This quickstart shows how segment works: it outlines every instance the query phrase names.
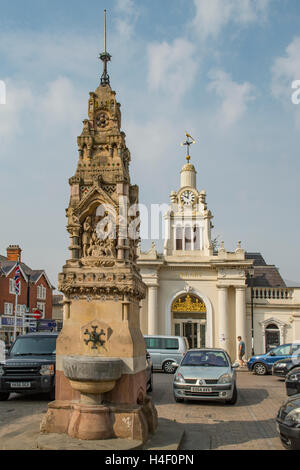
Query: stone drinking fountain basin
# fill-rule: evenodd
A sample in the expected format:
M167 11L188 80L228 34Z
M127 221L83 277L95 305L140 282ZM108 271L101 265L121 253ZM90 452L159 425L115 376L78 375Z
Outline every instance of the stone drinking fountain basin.
M122 372L123 362L117 358L78 356L69 356L64 358L63 365L65 376L68 378L73 389L80 392L81 396L80 402L83 404L92 404L99 405L102 403L104 394L110 391L115 387L117 380L121 378Z

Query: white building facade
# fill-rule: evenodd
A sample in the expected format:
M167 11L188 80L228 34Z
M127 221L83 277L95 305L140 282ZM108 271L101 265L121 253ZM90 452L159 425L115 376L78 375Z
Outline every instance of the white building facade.
M143 280L147 287L147 296L141 305L141 329L144 334L178 335L187 337L191 347L219 347L227 350L234 360L237 356L237 336L241 336L246 342L246 358L251 356L252 346L256 354L265 353L270 347L300 339L300 288L287 288L275 267L267 265L261 255L245 253L239 241L235 252L227 252L222 242L218 252L214 249L211 233L213 215L207 206L205 191L198 191L196 181L196 170L187 157L188 162L182 167L180 190L172 192L170 208L165 217L166 238L163 253L158 253L154 245L147 253L140 252L138 262ZM254 273L250 279L249 272Z

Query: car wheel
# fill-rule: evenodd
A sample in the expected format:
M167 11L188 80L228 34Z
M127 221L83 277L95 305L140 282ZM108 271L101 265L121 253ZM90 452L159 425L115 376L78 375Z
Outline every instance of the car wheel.
M235 405L237 401L238 397L238 394L236 386L234 386L233 394L231 399L230 400L226 400L226 404Z
M170 374L174 374L174 373L176 369L173 365L172 367L172 361L167 361L163 364L163 368L162 366L164 372Z
M268 371L266 366L262 363L256 363L253 368L255 374L258 375L266 375Z
M300 441L288 438L286 438L281 435L280 436L281 442L283 446L286 450L300 450Z
M10 395L10 393L0 393L0 401L4 401L8 400L8 399Z

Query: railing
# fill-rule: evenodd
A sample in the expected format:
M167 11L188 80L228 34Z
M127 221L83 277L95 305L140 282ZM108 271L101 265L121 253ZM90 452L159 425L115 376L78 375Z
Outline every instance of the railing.
M268 288L270 287L265 288L259 287L261 288L253 288L253 298L256 299L268 299L281 300L292 299L293 297L294 289L292 288Z

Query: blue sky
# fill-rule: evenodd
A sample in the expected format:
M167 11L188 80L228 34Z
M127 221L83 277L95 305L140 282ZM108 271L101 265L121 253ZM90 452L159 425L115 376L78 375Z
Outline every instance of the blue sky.
M300 5L298 0L109 0L60 0L0 0L0 79L5 81L7 89L7 105L0 105L0 160L1 170L0 203L1 225L0 252L4 255L7 246L15 242L23 248L23 260L33 267L46 269L53 283L57 285L57 275L68 256L65 211L69 197L68 178L74 174L77 158L76 137L81 133L82 120L87 117L88 94L98 86L101 69L97 56L103 47L103 9L108 9L108 48L113 57L109 70L112 85L122 106L123 127L132 156L131 170L132 182L140 185L140 200L144 203L168 203L170 192L179 188L179 173L184 161L184 151L179 145L186 129L197 139L197 145L192 148L192 158L197 170L198 190L206 189L208 205L215 217L213 235L224 241L227 250L234 250L239 239L246 251L260 251L269 263L277 265L285 279L300 282L299 157L300 123L300 106L291 103L292 82L300 78Z

